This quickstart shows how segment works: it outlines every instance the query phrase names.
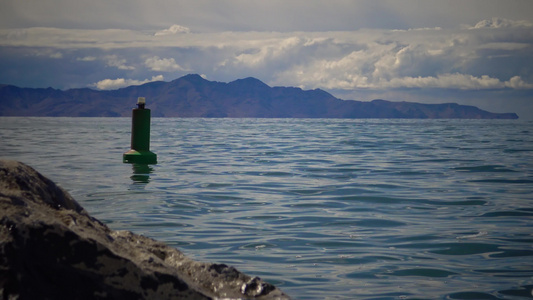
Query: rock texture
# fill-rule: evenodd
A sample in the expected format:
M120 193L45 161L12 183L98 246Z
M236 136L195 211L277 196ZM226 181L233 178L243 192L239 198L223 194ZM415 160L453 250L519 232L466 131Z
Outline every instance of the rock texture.
M227 265L196 262L186 257L179 251L155 240L124 231L114 231L90 215L65 191L30 167L18 162L0 160L0 299L197 299L290 299L282 291L258 278L248 276Z

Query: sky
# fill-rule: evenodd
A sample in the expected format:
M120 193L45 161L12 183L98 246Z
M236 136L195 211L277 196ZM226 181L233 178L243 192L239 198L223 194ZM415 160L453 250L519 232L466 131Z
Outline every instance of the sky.
M429 103L453 102L475 106L494 112L516 112L522 119L533 120L533 0L295 0L99 0L83 1L61 0L0 0L0 83L35 88L51 87L56 89L87 88L107 90L154 81L170 81L188 74L199 74L209 80L227 82L246 77L255 77L271 86L295 86L304 89L322 89L342 99L369 101L375 99Z

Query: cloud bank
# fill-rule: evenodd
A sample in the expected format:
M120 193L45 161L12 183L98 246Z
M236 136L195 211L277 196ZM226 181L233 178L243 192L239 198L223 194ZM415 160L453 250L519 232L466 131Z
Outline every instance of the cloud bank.
M232 80L239 77L257 76L271 85L292 85L308 88L339 89L349 90L358 89L427 88L472 90L489 89L533 89L533 24L529 22L494 18L457 29L427 28L400 30L367 30L320 32L243 32L193 33L187 27L174 24L168 28L151 32L128 30L85 30L49 28L35 28L0 30L0 48L11 49L17 48L32 49L35 56L49 57L55 60L74 60L68 56L80 52L75 61L104 64L96 87L119 86L120 78L143 78L159 75L152 72L164 72L175 78L188 73L206 74L208 78L219 80ZM114 80L105 73L111 69L116 69ZM144 82L143 79L122 79L126 82ZM85 86L93 83L78 83Z
M490 18L452 27L431 27L396 29L364 29L325 31L228 31L218 32L195 30L186 26L174 24L152 29L70 29L51 27L39 27L0 29L0 61L3 71L0 75L0 82L32 87L52 86L57 88L92 87L103 90L141 84L166 78L171 80L189 73L203 74L209 80L228 81L253 76L273 86L296 86L307 89L320 88L355 99L362 94L367 101L374 97L396 97L407 94L407 101L422 90L431 90L443 97L451 91L498 91L500 96L510 91L524 99L533 99L533 22L500 18Z

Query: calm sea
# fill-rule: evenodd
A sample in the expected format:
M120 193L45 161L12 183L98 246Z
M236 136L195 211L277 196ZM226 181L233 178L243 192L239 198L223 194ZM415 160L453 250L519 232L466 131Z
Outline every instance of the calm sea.
M275 284L296 299L532 299L533 279L533 122L500 120L355 120L297 119L152 119L152 151L158 155L158 165L136 166L122 163L122 154L130 148L130 118L0 118L0 158L21 160L34 167L69 191L91 214L116 230L128 230L166 242L196 260L225 263Z

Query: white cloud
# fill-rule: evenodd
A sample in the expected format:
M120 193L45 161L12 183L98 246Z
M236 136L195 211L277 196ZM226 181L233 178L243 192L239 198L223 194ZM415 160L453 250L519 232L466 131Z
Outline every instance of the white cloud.
M59 52L55 52L53 53L52 53L48 56L51 58L53 58L58 59L63 58L63 54Z
M380 87L385 88L442 88L461 89L466 90L473 89L477 90L482 89L495 89L502 88L506 85L497 78L491 78L490 76L484 75L480 77L476 77L471 75L455 73L456 74L444 74L436 76L420 77L422 76L414 77L406 77L394 78L389 81L380 83Z
M421 77L423 76L413 77L406 76L404 77L394 77L389 80L381 78L375 81L370 80L369 78L363 75L357 75L347 76L340 80L335 78L330 78L324 81L325 85L331 89L341 89L350 90L364 88L379 90L381 89L400 88L436 88L466 90L482 90L507 88L518 89L533 89L533 84L523 81L520 76L515 76L507 81L502 81L497 78L493 78L487 75L483 75L479 77L466 74L454 73L456 74L445 74L434 76Z
M163 75L158 75L151 78L152 79L139 80L119 78L115 79L106 79L99 81L93 85L98 89L103 90L111 90L129 86L134 85L140 85L151 82L158 81L163 81L164 79Z
M472 27L470 27L470 29L493 28L521 28L519 27L528 28L533 27L533 23L525 20L511 20L503 18L494 17L491 19L482 20Z
M240 64L251 67L254 67L263 65L269 61L275 60L285 55L292 50L296 49L300 49L305 45L305 41L298 37L292 37L286 38L274 41L266 45L252 51L245 52L240 54L235 57L235 63Z
M155 36L171 35L183 33L190 33L190 29L186 27L179 25L175 24L170 27L170 28L155 32Z
M505 82L505 86L514 89L533 89L533 83L528 83L522 80L523 79L519 76L515 76L511 78L510 79L510 80Z
M185 69L178 64L176 62L174 58L165 58L161 59L160 57L156 56L145 59L145 63L146 67L147 67L153 71L163 72L182 71L186 71L186 69Z
M79 57L75 60L79 61L83 61L88 62L97 60L96 59L96 57L92 56L87 56L83 57Z
M31 50L31 55L39 57L45 57L55 59L59 59L63 58L63 53L59 52L60 51L55 51L55 49L36 49L32 51Z
M115 67L121 70L134 70L135 68L136 67L126 65L127 60L125 59L121 59L116 55L109 55L105 57L105 58L107 62L107 66L114 67Z

